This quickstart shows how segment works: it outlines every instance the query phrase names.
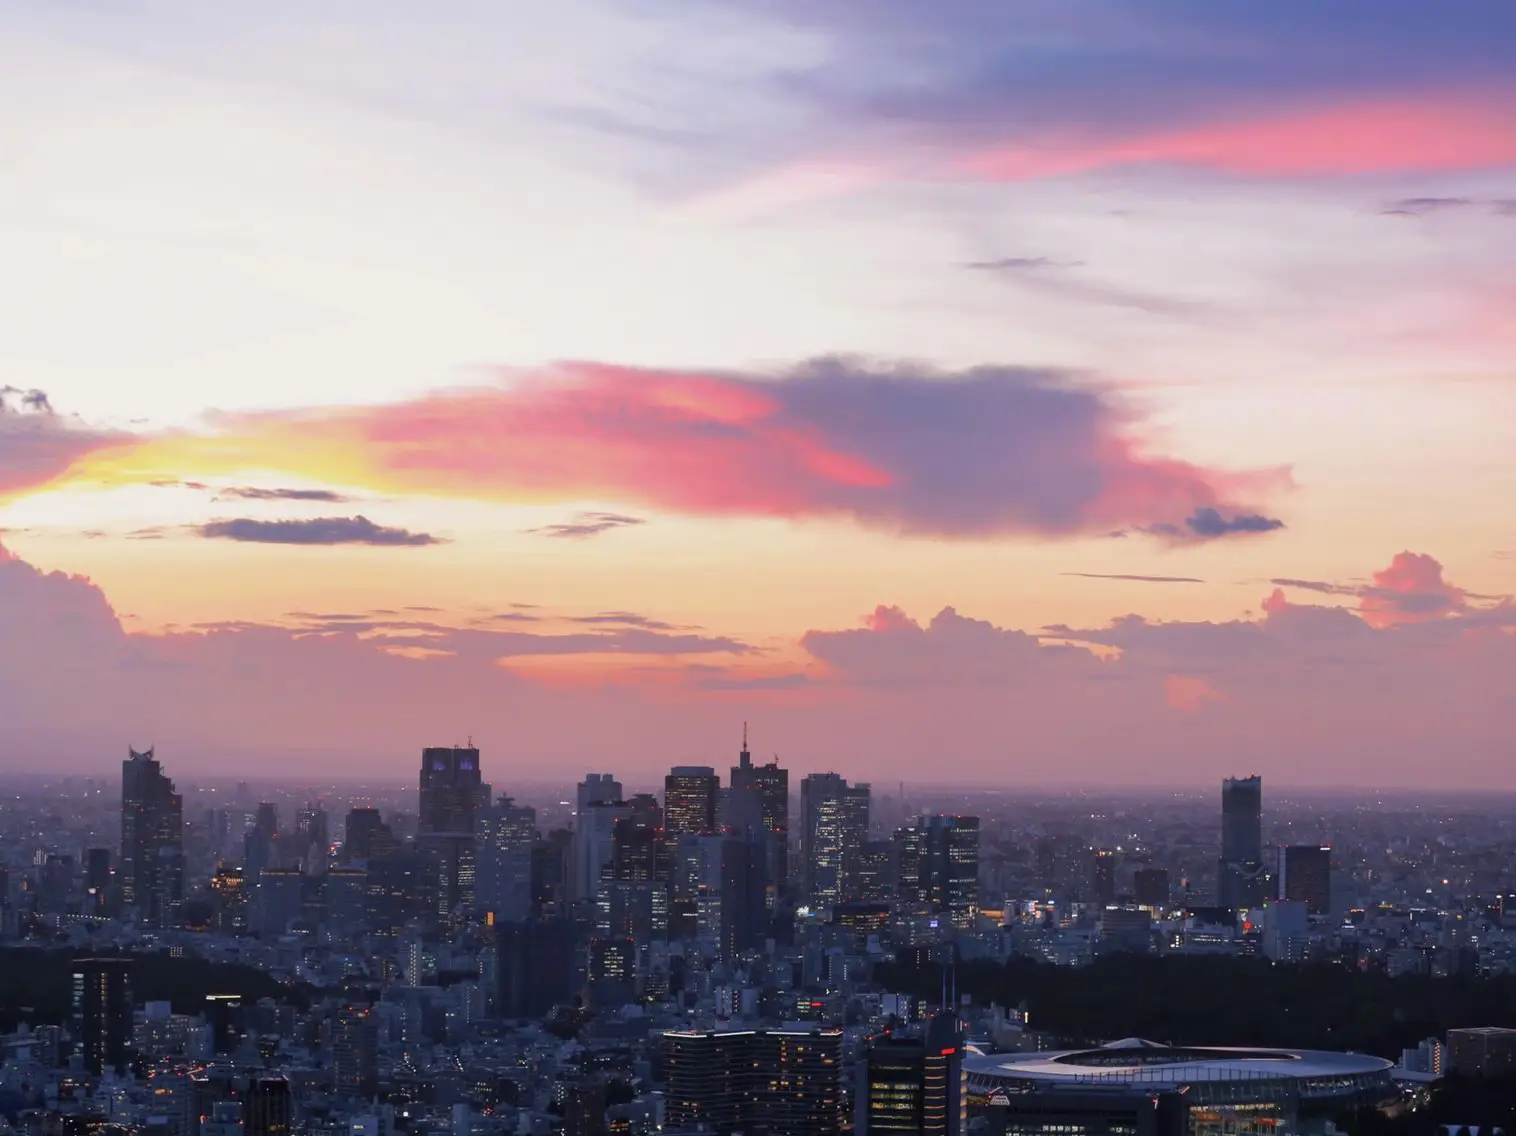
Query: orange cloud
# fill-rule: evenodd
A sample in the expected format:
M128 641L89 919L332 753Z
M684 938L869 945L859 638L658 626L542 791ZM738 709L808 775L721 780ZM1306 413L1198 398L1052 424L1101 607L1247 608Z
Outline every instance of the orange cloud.
M400 404L215 416L212 432L166 436L96 450L58 479L121 483L270 473L383 492L529 502L613 501L690 515L850 518L873 529L940 536L1057 535L1151 525L1210 537L1235 531L1217 514L1217 525L1185 527L1186 519L1267 497L1289 483L1283 470L1219 470L1145 452L1140 419L1107 392L1050 371L998 366L945 374L899 365L877 366L835 359L813 361L779 377L662 371L594 364L567 364L540 371L506 373L497 385L441 392Z
M1189 675L1171 675L1166 678L1164 690L1165 703L1169 708L1182 711L1196 711L1209 703L1227 701L1229 697L1200 677Z

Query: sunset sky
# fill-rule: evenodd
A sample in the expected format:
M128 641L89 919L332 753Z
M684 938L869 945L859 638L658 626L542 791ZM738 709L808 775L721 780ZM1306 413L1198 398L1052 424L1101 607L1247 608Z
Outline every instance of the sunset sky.
M729 764L747 720L759 755L867 780L1196 785L1255 770L1276 785L1516 787L1516 6L1504 0L1218 3L1202 0L338 0L17 2L0 7L0 679L0 765L106 772L133 745L155 744L172 773L409 776L421 746L476 740L497 787L608 768L636 781L679 763Z

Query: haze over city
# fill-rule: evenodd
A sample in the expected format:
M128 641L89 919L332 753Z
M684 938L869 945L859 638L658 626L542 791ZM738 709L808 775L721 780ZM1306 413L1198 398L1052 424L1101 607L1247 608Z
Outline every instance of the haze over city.
M419 748L477 742L497 783L571 784L589 767L650 784L675 763L725 763L746 720L760 757L882 784L1181 786L1208 793L1221 777L1257 771L1275 786L1516 790L1516 531L1516 8L1488 3L1256 4L566 0L532 6L364 4L10 4L0 16L1 104L0 202L0 767L110 776L129 746L152 747L181 779L295 773L317 781L410 779Z

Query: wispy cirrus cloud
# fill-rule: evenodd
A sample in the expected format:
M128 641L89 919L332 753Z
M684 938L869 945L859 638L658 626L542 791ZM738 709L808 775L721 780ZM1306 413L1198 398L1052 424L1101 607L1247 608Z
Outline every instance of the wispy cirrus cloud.
M1077 270L1083 266L1078 262L1062 263L1039 257L1008 257L967 263L965 267L971 270L990 273L1019 287L1059 298L1171 317L1191 317L1208 310L1208 305L1176 297L1157 295L1114 286L1082 277Z
M1299 0L1272 5L1193 5L1180 0L1100 1L1067 5L870 4L866 21L840 3L805 5L726 0L758 23L804 29L827 44L813 62L772 76L770 90L811 114L770 152L769 165L717 195L732 204L762 208L897 180L1031 180L1137 167L1175 167L1249 178L1313 178L1496 168L1516 163L1516 82L1508 62L1516 43L1516 21L1508 9L1478 0L1454 0L1450 10L1404 0L1379 5L1371 22ZM821 167L847 174L818 180Z
M1499 216L1516 216L1516 198L1478 198L1447 196L1425 196L1398 199L1385 204L1380 211L1384 216L1415 217L1424 217L1438 214L1479 212Z
M216 486L197 481L175 480L159 480L151 483L154 487L170 489L182 489L212 494L215 501L240 500L262 502L301 502L335 504L349 503L353 498L334 490L309 488L265 487L240 485Z
M203 537L253 543L296 545L344 545L355 544L391 547L419 547L442 543L441 539L428 533L379 525L362 516L321 518L306 520L280 520L268 521L240 518L213 521L197 527L196 531Z
M1108 386L1075 373L998 365L946 372L910 363L823 358L774 374L653 370L577 362L532 372L506 371L496 384L441 392L412 401L375 406L218 416L215 435L150 438L134 451L115 451L78 474L129 481L140 470L178 469L193 477L257 468L308 479L394 492L527 501L617 500L686 515L849 519L867 528L911 535L965 538L1075 535L1121 527L1204 538L1280 526L1255 508L1291 484L1285 469L1224 470L1149 452L1142 413Z
M333 490L288 488L265 488L245 486L235 486L218 489L217 499L226 499L256 501L301 502L338 504L347 503L351 500L348 496Z
M578 513L572 521L543 526L529 530L535 534L561 539L585 539L618 529L645 524L645 519L624 514L591 511Z
M663 631L686 630L691 629L682 627L638 613L627 611L609 611L569 617L572 622L584 624L635 627L651 630Z
M1071 572L1065 572L1061 574L1070 577L1130 582L1200 584L1206 581L1195 577L1115 573Z

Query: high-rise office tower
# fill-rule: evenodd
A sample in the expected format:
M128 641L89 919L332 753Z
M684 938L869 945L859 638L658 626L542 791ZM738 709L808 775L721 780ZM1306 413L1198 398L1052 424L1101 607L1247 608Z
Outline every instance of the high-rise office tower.
M1114 901L1117 889L1116 880L1117 854L1114 849L1096 848L1091 850L1090 867L1091 890L1095 902L1101 905L1107 905Z
M578 784L576 800L577 809L576 814L582 813L588 805L599 803L613 803L623 800L623 786L611 773L588 773L583 781Z
M331 1024L331 1055L330 1066L333 1093L340 1099L370 1099L377 1090L379 1046L380 1040L378 1018L372 1006L366 1003L350 1003L339 1008Z
M746 724L738 763L730 770L730 784L733 801L730 810L736 819L745 823L756 810L758 821L769 835L768 868L768 885L772 892L771 901L784 892L789 880L788 848L789 834L789 772L779 765L777 758L763 765L754 765L748 746Z
M579 967L574 923L563 919L534 918L518 923L496 923L498 969L497 1014L504 1018L539 1018L550 1012L555 1005L568 1002L579 988L582 976Z
M1331 847L1316 845L1294 845L1280 848L1280 899L1305 903L1309 915L1327 915L1331 909Z
M100 1075L108 1068L123 1074L129 1061L134 1021L131 985L131 960L119 957L76 958L72 971L72 1034L85 1069L93 1075Z
M665 778L664 825L667 840L671 843L686 835L704 836L716 834L717 807L719 780L713 768L704 766L675 766Z
M898 893L895 871L895 846L892 840L872 839L865 842L859 856L857 900L864 902L888 903L894 900Z
M571 901L594 901L602 881L610 876L614 863L616 826L631 813L632 804L618 800L612 801L589 801L579 813L573 835L573 877L570 882L569 897Z
M177 927L184 894L184 864L182 800L172 781L165 775L151 748L141 753L129 748L129 757L123 763L122 777L120 874L124 904L136 908L147 927Z
M837 904L856 897L860 854L868 838L870 789L867 784L851 785L834 772L806 776L801 783L802 839L806 901L814 908L830 912Z
M100 915L105 914L110 903L111 873L110 849L101 847L86 849L84 885L86 893L86 911L90 914Z
M343 858L349 863L368 860L376 854L375 846L381 830L385 827L379 810L373 807L355 806L349 810L345 823L343 850Z
M471 744L463 747L429 747L422 750L418 834L467 834L472 832L475 815L489 801L489 786L483 783L479 749Z
M443 918L460 909L474 906L474 831L477 815L489 802L490 786L483 782L479 750L471 744L461 747L430 747L423 749L419 779L420 797L417 847L431 856L437 871L437 912Z
M629 810L614 821L611 878L625 882L666 884L669 877L668 853L662 808L653 794L638 793L628 802Z
M277 868L282 866L279 844L279 830L277 806L271 802L262 802L257 806L252 826L244 833L244 867L247 878L256 883L264 868Z
M767 937L770 924L767 897L768 846L761 834L737 833L722 838L722 849L720 909L720 949L722 957L729 959L760 946Z
M244 1098L244 1130L247 1136L290 1136L293 1118L293 1097L289 1080L284 1076L262 1075L251 1079Z
M1221 851L1218 868L1218 902L1220 906L1238 909L1261 906L1267 892L1266 870L1263 862L1261 812L1261 778L1255 775L1247 778L1227 778L1222 784L1222 828Z
M841 1029L791 1030L760 1030L665 1033L664 1037L667 1078L667 1126L693 1129L702 1124L717 1136L728 1136L758 1121L772 1133L788 1136L830 1136L841 1131L843 1096L841 1078L843 1038Z
M310 805L298 813L296 831L297 854L313 871L320 872L325 868L330 846L329 816L319 803Z
M532 911L537 915L558 913L567 909L574 859L574 830L559 827L550 831L534 847L532 859Z
M536 810L528 806L517 806L510 797L502 797L495 805L482 811L477 817L475 888L477 910L492 914L495 920L523 920L530 916L532 904L532 853L537 840Z
M1137 906L1161 912L1167 909L1171 900L1171 884L1168 870L1163 868L1148 867L1139 869L1134 873L1133 882L1134 898Z
M887 1134L912 1134L916 1136L959 1136L966 1131L967 1094L962 1059L962 1040L956 1020L950 1015L940 1014L932 1018L919 1033L912 1035L887 1035L871 1040L859 1069L859 1088L855 1098L855 1132L860 1136L883 1136Z
M934 816L897 830L894 841L898 896L902 903L914 905L925 904L958 929L972 928L979 911L979 818L966 816Z
M971 929L979 913L980 825L978 816L935 816L928 821L928 846L934 873L930 898L936 910L956 929Z

